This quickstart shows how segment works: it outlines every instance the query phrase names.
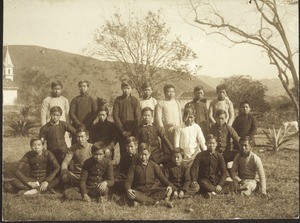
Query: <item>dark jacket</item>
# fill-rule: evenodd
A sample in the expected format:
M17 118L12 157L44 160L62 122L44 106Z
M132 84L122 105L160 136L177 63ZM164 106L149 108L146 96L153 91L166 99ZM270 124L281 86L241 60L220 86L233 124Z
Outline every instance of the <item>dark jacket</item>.
M45 181L49 182L55 178L60 169L60 167L56 159L52 153L52 152L45 150L44 149L42 153L39 157L34 151L30 151L25 154L19 162L16 168L15 175L15 176L25 184L29 183L29 179L25 176L23 172L26 166L29 165L29 178L33 178L37 181L41 182ZM49 164L51 166L51 170L52 170L48 175L46 170L50 169Z
M97 103L95 99L88 94L83 94L85 95L80 95L72 99L70 106L69 117L72 122L72 125L76 128L83 124L89 129L91 127L93 120L96 116L97 110Z
M96 187L98 184L104 181L107 181L109 187L113 186L114 182L113 164L110 160L104 157L100 162L96 162L94 158L92 157L85 161L82 167L82 170L80 180L80 185L81 193L86 195L88 187L88 189Z
M216 152L212 154L211 153L207 151L203 151L198 154L195 158L191 167L190 172L192 182L201 180L202 179L207 179L211 181L214 185L218 185L223 186L224 183L226 179L229 175L227 171L225 161L223 157L220 153Z
M74 135L76 134L76 129L72 127L69 123L62 121L58 121L60 122L56 125L55 125L50 122L49 122L45 125L41 127L39 134L40 137L45 139L47 142L47 149L51 151L57 150L58 149L63 151L64 153L67 152L68 148L65 141L65 133L66 131Z
M190 168L186 165L182 163L180 164L182 165L178 166L173 164L169 166L166 167L164 171L165 175L170 182L174 184L175 187L177 187L177 190L183 190L185 193L189 187L191 182L190 173Z
M130 96L127 98L123 95L116 98L113 107L113 118L116 124L121 132L126 131L132 131L136 130L138 126L138 122L140 121L140 107L139 102L137 98L133 96Z

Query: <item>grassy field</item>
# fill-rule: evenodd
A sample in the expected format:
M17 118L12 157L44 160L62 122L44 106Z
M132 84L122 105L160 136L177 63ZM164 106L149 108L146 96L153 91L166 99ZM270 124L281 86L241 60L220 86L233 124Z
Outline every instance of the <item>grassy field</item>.
M253 150L262 158L267 178L267 188L270 198L262 198L258 196L243 197L233 194L216 196L208 200L199 195L191 199L182 200L174 202L175 207L171 209L161 206L150 206L129 207L124 201L115 199L105 204L101 204L94 202L89 204L82 201L65 201L61 199L61 194L52 194L38 195L34 197L22 197L14 194L3 192L2 219L11 221L22 220L67 220L71 221L80 220L172 220L177 219L181 220L202 219L230 219L234 218L251 219L264 219L285 218L292 219L299 218L299 141L297 138L290 143L287 149L280 150L276 153L267 150L263 145L265 142L263 135L258 135L258 142L259 146ZM10 178L17 162L25 152L29 150L29 138L3 138L3 174L5 178ZM194 211L187 211L191 208Z

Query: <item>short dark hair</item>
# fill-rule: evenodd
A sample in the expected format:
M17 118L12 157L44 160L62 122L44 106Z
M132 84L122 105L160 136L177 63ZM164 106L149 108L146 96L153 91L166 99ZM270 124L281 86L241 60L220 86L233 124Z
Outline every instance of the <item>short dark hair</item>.
M141 114L142 114L147 111L150 111L153 116L153 110L149 107L145 107L141 110Z
M221 115L225 114L226 118L227 118L227 112L223 109L219 109L216 111L216 115L215 116L217 117Z
M240 107L245 104L248 104L250 107L250 102L247 100L243 100L245 101L240 102Z
M100 113L98 112L105 111L108 116L109 114L109 110L107 106L106 105L102 105L100 106L99 106L97 110L98 114Z
M132 142L137 145L138 145L138 141L136 137L132 136L128 136L128 138L127 136L125 141L126 145L130 144Z
M30 147L32 147L33 143L36 141L41 141L43 146L44 144L44 139L39 137L33 137L35 138L31 138L30 141Z
M204 91L204 88L200 85L196 86L195 85L194 92L194 93L199 91L202 90Z
M227 86L225 84L221 84L216 87L216 92L221 91L219 90L223 90L227 91Z
M139 150L138 148L139 153L145 150L147 150L150 154L151 152L150 145L147 143L141 143L139 146Z
M213 139L216 140L217 138L212 134L208 134L206 137L206 142Z
M239 139L239 143L243 141L248 141L251 146L252 144L252 137L250 136L244 136Z
M89 88L89 86L90 82L86 80L82 80L78 82L78 86L79 86L84 83L86 83Z
M94 153L100 150L101 150L105 151L106 147L106 145L102 142L100 141L98 142L94 144L93 144L91 149L92 153Z
M178 153L181 154L182 158L184 158L185 154L184 150L182 148L178 147L176 147L176 149L175 147L173 151L172 149L172 156L173 156Z
M152 87L150 83L148 82L146 82L142 84L141 89L143 90L149 87L152 89Z
M88 134L89 136L89 131L88 130L84 125L80 125L77 129L76 132L76 136L78 133L85 132L87 136Z
M165 92L170 88L176 89L175 88L175 86L171 84L166 84L163 88L164 92Z
M51 89L52 89L57 86L61 86L62 89L63 87L63 86L61 82L62 81L56 80L58 81L52 81L51 84Z
M62 115L62 111L61 107L57 106L54 106L50 108L50 114L54 113L55 112L59 112L60 114L61 115Z
M127 81L123 81L121 84L121 88L129 86L130 88L131 86L131 84Z
M189 106L185 108L183 114L183 119L185 119L188 115L192 115L195 116L196 114L196 112L193 106Z

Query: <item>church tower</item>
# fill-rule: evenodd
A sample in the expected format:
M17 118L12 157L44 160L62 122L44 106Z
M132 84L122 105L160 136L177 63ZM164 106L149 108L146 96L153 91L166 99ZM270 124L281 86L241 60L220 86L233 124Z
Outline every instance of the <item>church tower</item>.
M14 81L13 78L14 80L14 75L13 71L14 65L12 63L8 49L8 45L7 47L6 54L3 64L3 71L4 79L9 79L13 81Z

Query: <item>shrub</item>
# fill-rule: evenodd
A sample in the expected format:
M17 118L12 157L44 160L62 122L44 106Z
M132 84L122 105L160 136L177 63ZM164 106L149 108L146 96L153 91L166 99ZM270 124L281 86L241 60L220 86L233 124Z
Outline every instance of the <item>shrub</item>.
M39 121L36 117L32 111L32 107L27 105L26 105L20 109L20 112L12 112L8 115L4 121L4 135L7 136L28 136L32 133L32 129L40 126Z
M282 148L283 148L283 145L292 139L292 135L290 134L288 134L290 127L285 128L281 127L277 131L273 125L273 129L269 128L269 132L264 129L262 129L263 133L267 136L268 142L267 144L271 147L272 147L272 150L276 152L277 151Z

